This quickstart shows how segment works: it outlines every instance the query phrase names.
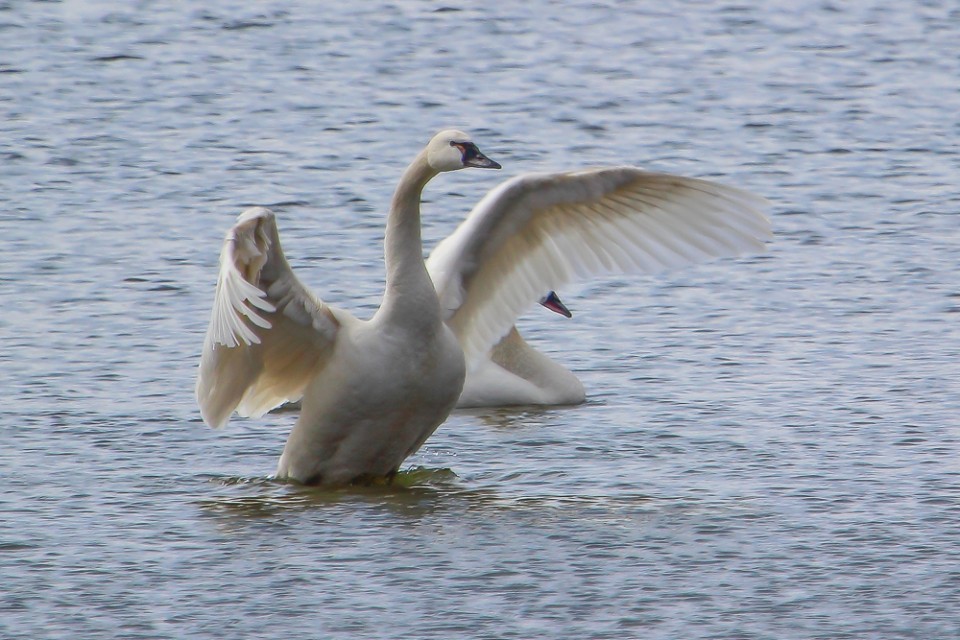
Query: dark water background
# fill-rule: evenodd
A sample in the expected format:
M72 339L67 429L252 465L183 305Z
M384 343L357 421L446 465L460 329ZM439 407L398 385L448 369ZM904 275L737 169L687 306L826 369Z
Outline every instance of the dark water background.
M960 638L960 330L960 149L960 13L951 2L608 2L377 2L0 2L0 386L0 638ZM382 227L390 193L403 167L435 130L450 125L466 128L504 171L443 176L428 189L425 220L428 245L447 234L482 193L507 176L527 171L625 163L725 181L768 196L777 236L769 254L647 278L613 278L561 292L576 314L571 322L534 310L522 325L531 340L579 372L591 399L585 406L537 411L489 410L457 413L410 462L406 488L330 491L300 489L268 480L293 419L290 413L234 422L221 434L201 424L191 391L212 296L220 238L242 207L262 203L278 210L286 252L299 273L324 299L368 316L382 292Z

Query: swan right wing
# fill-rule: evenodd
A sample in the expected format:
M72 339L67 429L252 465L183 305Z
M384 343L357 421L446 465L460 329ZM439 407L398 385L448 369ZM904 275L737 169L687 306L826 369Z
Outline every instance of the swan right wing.
M226 235L220 259L220 268L211 319L204 343L196 386L196 396L204 420L214 428L224 427L235 410L242 416L261 415L285 402L299 399L312 376L326 362L341 326L332 308L326 305L296 278L282 251L274 214L266 208L254 207L243 212Z
M462 344L469 368L483 361L489 349L509 331L519 315L550 290L555 290L572 281L608 273L650 273L716 258L764 250L771 237L770 223L762 211L768 206L764 199L744 191L708 181L648 171L624 166L563 173L522 175L502 183L480 201L457 230L438 245L426 264L434 281L447 322Z

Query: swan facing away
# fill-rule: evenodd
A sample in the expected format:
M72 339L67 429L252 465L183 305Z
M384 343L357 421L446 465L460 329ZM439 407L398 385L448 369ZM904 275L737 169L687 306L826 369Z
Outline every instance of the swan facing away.
M282 251L274 214L260 206L245 211L225 237L213 310L202 353L196 391L203 418L210 426L223 427L234 411L243 416L258 416L284 403L301 399L301 413L286 443L276 475L303 483L342 484L395 474L403 460L417 450L456 406L575 403L584 401L584 388L574 374L528 345L513 325L521 313L538 300L559 313L567 312L558 299L543 296L575 280L605 273L649 273L715 258L763 250L771 235L763 198L715 183L626 167L609 167L578 172L522 175L505 182L486 194L455 232L441 242L424 263L420 224L420 195L427 182L441 172L471 167L497 168L462 131L438 132L405 171L393 196L385 233L386 288L381 306L369 321L324 303L296 279Z

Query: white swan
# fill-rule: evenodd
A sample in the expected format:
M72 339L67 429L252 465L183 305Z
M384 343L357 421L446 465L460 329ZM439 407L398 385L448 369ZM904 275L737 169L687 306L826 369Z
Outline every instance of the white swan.
M618 166L560 174L525 175L506 181L486 195L453 234L439 244L424 267L420 234L419 198L422 188L437 172L471 166L500 167L480 154L464 133L440 132L408 168L394 194L385 241L387 285L382 306L370 321L362 322L321 302L296 280L282 252L273 215L262 207L246 211L226 237L214 308L201 362L196 392L205 421L216 427L224 425L234 410L243 415L259 415L283 403L303 398L301 413L280 459L277 475L305 482L344 483L366 476L390 475L436 428L455 405L563 404L584 401L584 388L575 375L526 344L513 326L519 314L544 294L573 280L607 272L652 272L713 258L763 250L771 235L762 197L710 182Z
M457 407L571 404L585 401L584 386L573 373L528 345L513 325L519 314L546 292L576 279L612 272L653 273L669 268L765 249L765 242L772 238L769 222L762 212L768 203L756 195L708 181L649 172L632 167L608 167L578 172L522 175L507 181L485 195L455 232L438 244L426 263L444 308L444 319L461 341L468 364L468 375Z
M468 167L501 168L478 151L467 135L454 130L438 133L407 168L394 194L385 234L386 289L380 308L370 321L359 321L345 311L326 305L297 280L281 250L274 214L261 207L244 212L226 236L212 314L201 358L196 393L204 421L215 427L224 426L235 409L241 415L259 415L288 400L303 398L301 412L281 455L276 475L304 483L345 484L365 477L390 476L446 418L459 397L465 374L464 355L453 332L442 320L437 294L424 265L420 223L420 196L425 184L438 173Z

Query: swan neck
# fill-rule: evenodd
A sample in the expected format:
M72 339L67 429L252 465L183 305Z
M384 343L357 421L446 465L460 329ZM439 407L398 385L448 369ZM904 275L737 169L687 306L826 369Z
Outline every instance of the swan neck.
M381 310L389 314L399 311L423 317L435 315L428 312L434 307L440 308L434 287L424 264L421 231L420 202L423 188L438 172L428 164L426 150L423 150L406 169L394 193L386 227L385 239L386 289Z

